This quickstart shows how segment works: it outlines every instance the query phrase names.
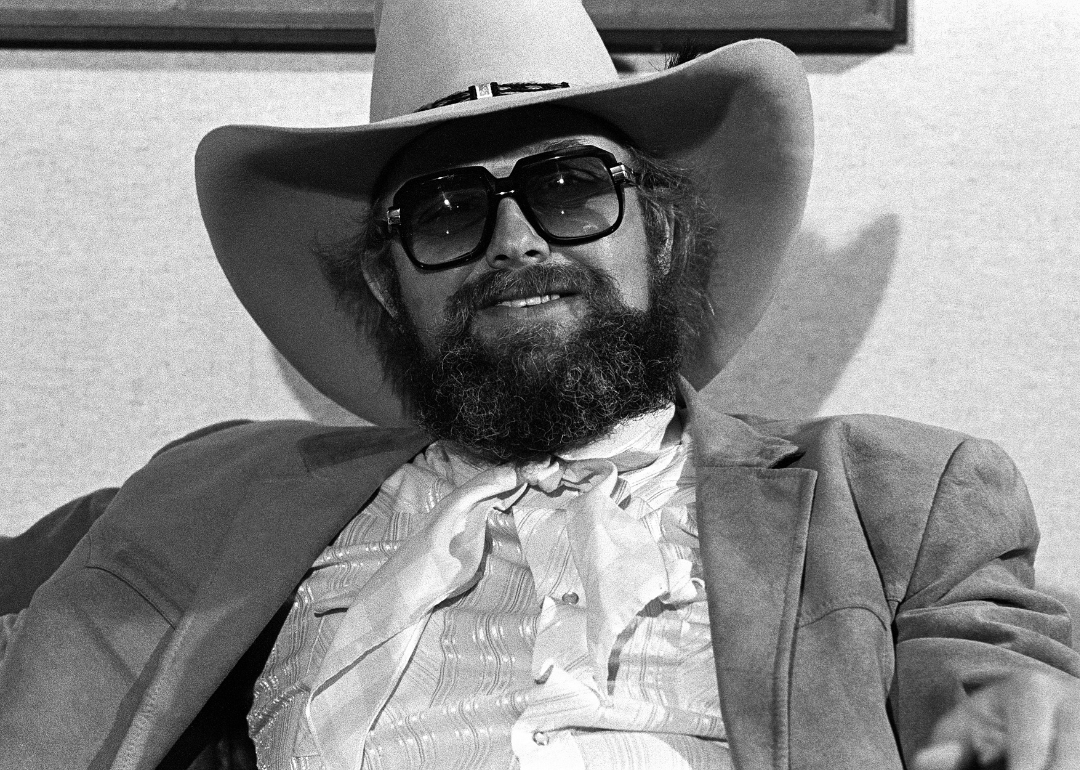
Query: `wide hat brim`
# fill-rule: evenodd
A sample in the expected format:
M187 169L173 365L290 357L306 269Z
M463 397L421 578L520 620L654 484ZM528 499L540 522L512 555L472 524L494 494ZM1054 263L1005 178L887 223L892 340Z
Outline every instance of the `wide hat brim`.
M771 297L781 262L797 232L810 179L813 149L812 111L806 77L800 62L789 50L768 40L735 43L665 71L595 85L495 97L409 114L366 125L317 129L227 125L213 131L202 140L196 155L196 181L201 210L216 255L237 296L279 352L318 390L360 418L385 426L409 422L400 400L384 377L374 344L322 275L315 250L355 240L369 209L374 185L388 160L410 141L443 122L544 104L576 109L610 122L643 149L671 160L687 170L716 219L716 259L708 282L713 314L696 350L688 350L682 372L695 387L703 388L735 354L759 320Z

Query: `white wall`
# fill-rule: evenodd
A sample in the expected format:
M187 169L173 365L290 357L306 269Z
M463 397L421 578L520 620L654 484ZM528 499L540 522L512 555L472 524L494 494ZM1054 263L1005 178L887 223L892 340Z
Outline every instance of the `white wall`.
M1080 195L1080 10L1073 2L917 2L911 46L882 56L804 56L816 105L818 160L805 226L773 310L750 345L720 381L733 409L797 415L873 411L950 426L1000 441L1024 471L1044 527L1043 581L1058 589L1080 594L1080 524L1076 521L1080 300ZM236 417L308 416L339 423L350 418L317 396L281 363L236 302L218 271L198 217L191 175L191 154L204 132L227 121L321 126L365 121L371 55L0 51L0 488L7 509L0 511L0 533L18 532L51 507L90 488L120 482L165 441L212 421ZM652 68L655 57L635 57L632 65Z

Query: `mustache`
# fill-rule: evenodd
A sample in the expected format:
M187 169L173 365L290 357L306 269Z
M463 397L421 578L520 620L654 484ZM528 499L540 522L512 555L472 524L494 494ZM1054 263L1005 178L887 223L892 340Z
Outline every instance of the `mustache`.
M513 270L502 270L486 274L472 282L462 286L446 301L448 328L465 328L476 312L506 299L553 294L585 294L590 301L608 305L620 302L613 278L605 272L594 267L575 262L555 264L544 263Z

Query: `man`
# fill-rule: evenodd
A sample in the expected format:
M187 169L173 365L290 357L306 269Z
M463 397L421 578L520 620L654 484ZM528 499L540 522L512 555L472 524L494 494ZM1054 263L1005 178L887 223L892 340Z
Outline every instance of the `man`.
M5 591L0 640L0 768L250 766L253 745L261 767L922 767L1072 767L1080 756L1080 666L1062 608L1031 588L1037 531L1019 476L994 446L946 431L870 417L800 423L726 417L700 391L739 346L764 309L779 262L797 227L809 174L812 130L805 80L791 54L767 42L734 45L656 75L621 82L577 1L442 3L411 0L381 7L369 127L321 130L226 127L206 137L196 160L200 199L214 248L239 297L284 356L330 397L386 428L335 430L303 423L221 425L168 447L123 487L74 502L5 547L5 567L25 577Z

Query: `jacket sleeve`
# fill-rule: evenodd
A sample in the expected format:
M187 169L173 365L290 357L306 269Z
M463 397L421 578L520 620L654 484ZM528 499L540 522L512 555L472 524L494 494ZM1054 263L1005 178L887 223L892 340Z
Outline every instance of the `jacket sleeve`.
M124 491L104 490L72 502L42 519L23 535L1 542L4 610L13 612L0 619L0 696L0 768L14 770L54 770L61 768L110 766L124 739L131 714L151 682L177 623L177 608L168 604L166 595L147 590L153 580L140 581L131 577L152 573L160 564L141 560L148 552L132 547L138 541L125 539L125 526L149 526L157 510L153 505L122 507ZM186 732L175 745L185 758L202 746L191 746ZM132 572L122 569L126 557L139 564ZM187 436L188 441L226 425ZM157 454L176 452L173 444ZM115 559L102 558L102 553L114 553ZM170 466L163 457L159 465Z
M991 442L969 439L958 446L942 474L930 509L906 595L895 611L896 681L890 698L903 752L908 759L929 741L934 725L946 713L985 686L1016 672L1031 670L1068 678L1080 676L1080 656L1071 647L1071 624L1062 604L1034 589L1034 560L1039 534L1031 504L1019 472L1005 454Z
M15 613L27 606L34 593L60 566L93 524L101 515L118 492L118 488L104 488L74 500L49 513L21 534L13 537L0 537L0 616ZM231 420L210 425L188 434L166 445L155 453L155 457L179 445L227 428L247 424L251 420Z
M118 490L114 488L106 488L76 499L58 508L39 520L22 534L12 537L0 537L0 616L15 613L27 606L34 593L59 567L96 520L105 510Z

